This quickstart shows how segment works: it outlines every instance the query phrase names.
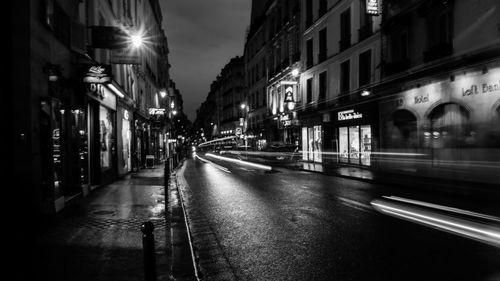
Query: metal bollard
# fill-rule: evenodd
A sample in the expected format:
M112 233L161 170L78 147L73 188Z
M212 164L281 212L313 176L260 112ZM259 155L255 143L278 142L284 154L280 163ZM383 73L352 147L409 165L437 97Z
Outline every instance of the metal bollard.
M141 230L143 234L143 243L144 265L144 273L145 281L156 281L156 265L155 250L153 230L154 230L154 224L150 221L145 221L141 226Z

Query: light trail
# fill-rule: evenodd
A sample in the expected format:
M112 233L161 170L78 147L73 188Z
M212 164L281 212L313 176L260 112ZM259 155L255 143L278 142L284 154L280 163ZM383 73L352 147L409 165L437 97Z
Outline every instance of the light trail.
M208 163L212 165L216 168L221 170L227 173L231 173L228 169L222 166L212 162L212 161L199 157L201 156L196 155L197 158L206 163Z
M434 228L440 230L471 239L500 248L500 226L476 221L472 221L452 215L437 213L436 211L424 209L397 202L393 202L386 199L375 199L370 203L376 210L382 213ZM449 210L449 207L441 206L440 210ZM416 204L420 206L424 206L428 204ZM430 204L434 207L440 205ZM408 203L412 201L407 199ZM482 218L487 217L485 214ZM424 203L426 202L417 202Z
M217 159L229 162L238 163L236 164L244 165L269 171L272 170L272 167L270 166L254 163L245 161L238 159L229 158L215 155L210 153L207 153L206 156L212 157Z

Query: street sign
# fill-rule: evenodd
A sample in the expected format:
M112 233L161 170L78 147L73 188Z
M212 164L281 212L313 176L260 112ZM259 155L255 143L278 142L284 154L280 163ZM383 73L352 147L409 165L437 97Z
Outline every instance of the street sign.
M238 136L242 134L242 128L241 127L237 127L235 131L235 134Z

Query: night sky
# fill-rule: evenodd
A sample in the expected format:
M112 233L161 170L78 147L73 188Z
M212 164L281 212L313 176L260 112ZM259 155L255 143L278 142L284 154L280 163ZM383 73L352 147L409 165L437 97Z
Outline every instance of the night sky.
M163 16L163 25L168 41L170 53L169 60L171 65L170 74L184 98L184 111L193 122L196 116L196 111L205 99L209 91L211 82L215 80L224 65L234 56L243 54L245 33L250 21L251 0L160 0Z

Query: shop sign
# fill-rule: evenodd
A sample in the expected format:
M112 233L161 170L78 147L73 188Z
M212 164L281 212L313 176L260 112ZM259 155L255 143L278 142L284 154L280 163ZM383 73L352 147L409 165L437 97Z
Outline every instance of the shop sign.
M414 103L417 104L425 103L429 102L429 95L427 92L426 94L418 95L414 97Z
M125 109L123 109L123 119L128 120L129 120L130 115L129 117L129 111Z
M111 66L109 65L90 65L85 68L84 79L83 77L83 82L90 83L98 83L102 84L103 83L110 82L111 80Z
M239 136L240 135L242 134L242 128L240 127L236 127L235 131L235 135Z
M149 108L148 111L150 115L164 115L165 113L165 109L163 108Z
M482 93L491 93L495 92L500 91L500 81L499 79L498 83L483 83L479 86L475 84L470 85L472 86L466 87L462 87L461 91L462 95L462 97L476 95Z
M91 94L100 99L104 99L106 97L103 85L98 83L88 83L87 85L87 89Z
M285 98L284 102L286 103L290 102L294 102L293 93L293 87L287 87L285 90Z
M370 15L377 16L380 14L380 5L379 0L366 0L366 13Z
M363 116L362 113L356 112L352 109L350 110L338 112L338 120L340 121L356 119L360 119L364 117Z

